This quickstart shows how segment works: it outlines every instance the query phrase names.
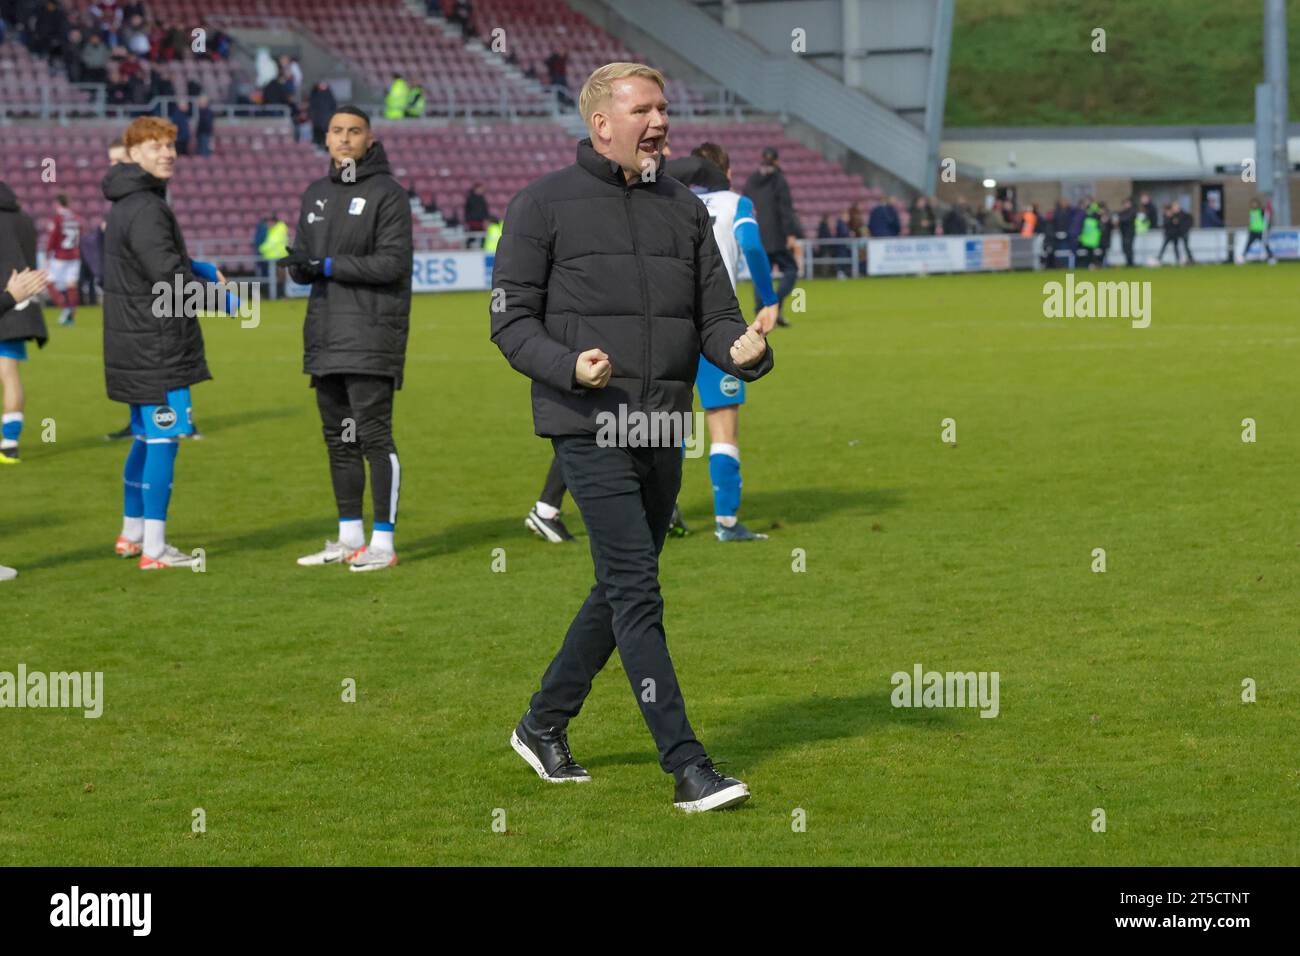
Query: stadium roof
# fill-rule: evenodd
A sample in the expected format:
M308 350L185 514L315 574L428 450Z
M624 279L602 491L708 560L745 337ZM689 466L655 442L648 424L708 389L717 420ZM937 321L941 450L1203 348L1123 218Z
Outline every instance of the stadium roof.
M1253 126L1045 128L994 128L945 130L940 156L956 158L959 171L972 177L1011 182L1120 178L1148 180L1185 180L1223 175L1223 167L1236 168L1255 153ZM1289 144L1292 156L1300 156L1300 126L1292 125Z

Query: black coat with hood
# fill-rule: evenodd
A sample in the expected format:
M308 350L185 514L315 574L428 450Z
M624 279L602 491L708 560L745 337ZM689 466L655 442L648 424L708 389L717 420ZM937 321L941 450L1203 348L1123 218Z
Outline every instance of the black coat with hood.
M18 303L4 289L13 270L22 271L36 266L36 228L31 219L21 211L15 195L7 184L0 182L0 340L35 340L41 348L49 338L41 310L35 299L28 299L22 308L17 308Z
M790 188L783 171L775 166L766 172L761 168L750 176L742 193L753 202L762 242L766 251L770 254L787 248L787 236L802 237L802 229L794 210Z
M413 243L410 199L392 174L382 143L376 141L355 166L355 181L345 181L344 170L331 165L330 174L312 183L304 194L293 249L317 260L330 259L331 277L316 279L310 295L304 326L304 372L313 376L350 373L392 377L396 389L402 386L410 316ZM308 278L292 267L289 274L299 283Z
M730 347L747 329L714 236L709 212L701 200L670 174L628 184L619 165L596 152L587 138L577 145L577 163L538 179L517 194L508 207L494 261L490 335L512 366L531 379L535 433L545 437L599 433L599 413L661 412L690 413L700 352L726 373L753 382L773 368L771 347L756 366L740 370L731 358ZM578 354L597 347L609 355L613 373L605 387L591 390L575 382Z
M112 203L104 236L104 355L107 392L111 400L136 404L164 404L168 390L187 387L212 378L206 363L203 336L198 317L175 307L157 308L160 298L154 286L161 282L173 290L178 279L186 289L203 281L194 275L178 221L166 199L166 183L131 162L113 166L103 180L103 194Z

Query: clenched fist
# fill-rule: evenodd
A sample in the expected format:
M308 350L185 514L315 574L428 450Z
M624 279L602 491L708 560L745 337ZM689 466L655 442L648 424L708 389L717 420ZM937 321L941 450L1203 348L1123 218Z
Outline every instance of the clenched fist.
M756 319L747 329L745 333L732 344L730 352L730 356L737 367L744 369L756 365L762 358L766 351L766 344L761 319Z
M575 379L579 385L589 388L603 388L608 382L612 373L612 367L608 355L600 349L596 348L584 351L578 357L575 370Z

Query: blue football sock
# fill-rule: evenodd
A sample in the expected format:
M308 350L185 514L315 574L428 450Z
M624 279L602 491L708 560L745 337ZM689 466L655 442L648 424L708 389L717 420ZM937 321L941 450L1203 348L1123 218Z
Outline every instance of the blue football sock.
M737 515L740 504L742 483L738 450L733 446L716 443L711 446L709 464L715 504L715 517L733 517Z
M3 422L0 428L0 434L7 448L18 443L22 430L24 418L22 412L11 412L3 414Z
M165 521L171 494L175 460L179 446L175 440L147 442L147 455L143 472L144 485L143 492L144 516L146 520Z
M147 446L143 440L134 439L131 443L123 474L124 494L123 513L125 517L142 518L144 513L143 486Z

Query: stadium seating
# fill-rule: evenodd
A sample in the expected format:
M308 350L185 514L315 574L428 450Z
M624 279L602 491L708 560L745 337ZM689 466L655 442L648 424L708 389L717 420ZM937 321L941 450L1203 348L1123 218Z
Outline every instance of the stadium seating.
M52 69L47 61L30 53L22 44L11 40L0 45L0 102L13 105L40 105L44 102L54 106L85 104L88 99L87 95L67 81L65 73Z
M575 92L591 70L607 61L640 57L560 0L477 0L470 26L489 43L493 28L505 28L508 47L519 60L516 66L464 39L455 24L429 17L397 0L362 0L345 3L322 0L152 0L150 14L189 30L222 15L250 25L289 21L383 90L395 69L425 86L431 102L508 101L517 114L551 113L542 85L518 72L529 65L544 79L546 58L555 50L567 54L569 89ZM296 143L284 121L219 121L213 158L182 157L173 189L174 204L188 240L206 255L247 255L256 221L273 210L293 222L301 192L324 168L324 158L308 144ZM432 197L444 216L460 215L471 184L483 181L492 214L500 216L515 193L534 178L573 161L574 133L540 116L515 123L376 122L377 135L384 141L398 179L426 202ZM681 156L706 138L720 143L731 153L735 187L741 190L765 146L777 146L806 236L812 237L822 214L833 220L857 202L865 215L882 196L859 179L783 133L780 123L768 120L682 121L672 122L671 142ZM18 127L6 132L6 154L23 170L37 171L43 157L54 157L74 208L89 222L106 209L100 191L106 145L126 123L98 121L61 129ZM61 101L81 102L85 96L15 42L0 46L0 90L16 97L40 85ZM219 102L230 80L230 64L187 58L163 66L183 94L186 79L194 78ZM463 231L444 227L442 217L418 214L415 245L421 249L453 248L464 244ZM36 176L10 173L20 197L37 217L49 216L50 194ZM679 84L669 84L672 103L694 94ZM256 169L256 179L231 178L241 169Z

